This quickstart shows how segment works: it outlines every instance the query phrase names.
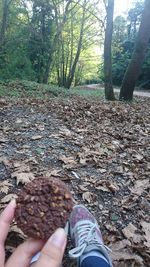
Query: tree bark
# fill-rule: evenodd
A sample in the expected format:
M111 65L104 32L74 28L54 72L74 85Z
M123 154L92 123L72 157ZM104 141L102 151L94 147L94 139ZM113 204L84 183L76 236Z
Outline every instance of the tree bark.
M43 83L47 84L48 82L49 75L52 62L52 58L56 49L59 37L62 32L64 25L67 19L68 11L69 13L69 8L72 2L72 0L68 0L68 2L67 2L63 17L62 22L57 29L57 32L54 37L52 45L49 56L47 62L47 64L43 80Z
M150 0L145 0L145 5L142 17L141 25L140 26L138 35L134 50L132 56L132 58L127 69L123 80L119 98L122 101L132 101L133 99L133 94L135 86L141 70L142 65L145 55L150 37Z
M86 10L86 6L87 0L85 0L84 3L83 8L83 12L81 24L80 33L78 44L77 50L76 53L74 60L72 64L72 66L70 66L70 69L68 77L66 81L65 88L70 88L74 78L77 64L79 60L80 55L82 47L82 43L84 31L85 19Z
M2 45L4 41L5 37L5 36L7 25L8 10L9 4L10 1L8 0L3 0L3 11L2 20L0 32L0 45Z
M114 5L114 0L108 0L108 4L106 7L105 5L106 9L107 16L105 33L104 50L104 74L105 92L105 98L108 100L115 100L115 99L112 82L112 49L111 51L112 43L113 24Z

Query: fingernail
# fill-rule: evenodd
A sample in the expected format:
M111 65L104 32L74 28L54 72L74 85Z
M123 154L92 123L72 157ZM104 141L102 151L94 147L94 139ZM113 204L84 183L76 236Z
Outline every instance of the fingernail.
M63 248L66 242L66 234L64 230L65 229L60 228L58 229L57 229L55 233L50 237L49 242L53 245L59 248Z

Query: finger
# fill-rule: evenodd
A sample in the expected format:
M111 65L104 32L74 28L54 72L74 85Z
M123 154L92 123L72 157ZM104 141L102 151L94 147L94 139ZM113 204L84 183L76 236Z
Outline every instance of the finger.
M5 255L4 244L9 230L10 224L12 221L14 217L14 214L16 206L16 201L14 200L12 200L4 210L1 214L0 217L0 266L4 264L5 259Z
M6 267L13 267L11 266L20 267L25 267L29 266L32 258L37 252L41 250L44 244L44 242L40 240L28 239L28 240L18 247L12 255L8 260L5 266Z
M4 244L5 241L9 230L10 224L12 221L14 217L14 214L16 206L16 201L14 200L12 200L4 210L1 214L0 217L0 244Z
M50 238L47 242L43 248L41 252L41 255L38 261L35 265L35 267L56 267L60 267L62 260L67 241L66 234L64 230L64 229L59 228Z

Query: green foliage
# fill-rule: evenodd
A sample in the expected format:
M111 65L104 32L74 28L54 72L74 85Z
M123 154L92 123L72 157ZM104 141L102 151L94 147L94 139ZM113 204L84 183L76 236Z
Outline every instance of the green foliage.
M129 11L127 19L123 17L119 16L114 20L113 41L112 46L112 65L113 83L120 86L122 82L125 72L130 61L132 56L132 54L136 40L136 38L141 20L141 17L143 9L144 4L143 1L137 1L134 7L130 10ZM138 85L142 88L142 87L147 88L145 87L150 88L150 47L149 47L142 69L141 74L138 81Z
M26 98L30 97L42 99L48 99L53 97L57 97L66 98L73 96L96 97L103 97L104 95L103 90L104 89L100 88L93 90L88 89L88 90L77 87L73 88L69 90L50 84L51 85L40 84L38 83L25 80L11 80L6 82L0 81L0 97L19 98L25 97Z
M60 86L64 85L64 80L63 76L69 77L71 73L69 73L74 61L77 51L79 41L82 17L83 15L83 5L85 1L76 2L72 2L69 7L68 11L66 11L66 7L69 1L59 0L61 1L53 0L14 0L9 2L8 8L5 16L7 27L5 28L3 41L0 45L0 80L17 79L36 81L40 83L47 83L47 71L48 73L48 81L57 84ZM83 58L77 62L77 66L75 69L75 78L73 82L77 84L83 83L83 80L95 78L98 78L97 71L97 62L92 61L90 54L93 56L93 46L99 44L100 37L99 30L99 24L97 20L91 12L96 13L96 9L92 7L93 3L89 2L85 3L87 8L83 36L81 56ZM0 38L3 22L3 3L7 0L0 0ZM89 54L90 46L92 49ZM88 63L86 51L88 55Z

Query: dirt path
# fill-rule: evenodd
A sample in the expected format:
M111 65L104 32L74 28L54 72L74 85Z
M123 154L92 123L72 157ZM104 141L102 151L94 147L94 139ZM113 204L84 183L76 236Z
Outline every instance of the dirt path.
M82 90L83 88L87 89L91 89L92 90L101 88L99 89L104 90L104 87L100 84L90 84L92 85L88 85L82 86ZM134 91L134 96L139 96L146 97L150 98L150 91L136 91L138 90ZM119 93L120 91L120 89L116 88L114 88L114 92Z
M148 246L150 222L149 224L150 199L148 191L149 189L149 177L150 173L149 158L150 153L149 146L149 135L150 131L149 124L150 112L148 100L143 100L131 105L116 102L112 103L106 103L102 101L89 100L77 97L68 100L53 99L46 101L31 99L26 99L13 102L3 101L0 106L0 127L1 131L0 138L0 204L1 210L6 204L24 184L38 176L57 177L66 182L72 191L75 203L82 203L87 206L97 219L101 227L104 237L105 242L113 251L112 255L115 267L142 266L148 267L149 257L149 250ZM7 240L7 251L11 252L14 248L24 237L14 224ZM75 266L74 262L71 264L67 262L66 266Z

